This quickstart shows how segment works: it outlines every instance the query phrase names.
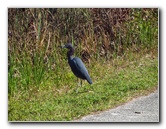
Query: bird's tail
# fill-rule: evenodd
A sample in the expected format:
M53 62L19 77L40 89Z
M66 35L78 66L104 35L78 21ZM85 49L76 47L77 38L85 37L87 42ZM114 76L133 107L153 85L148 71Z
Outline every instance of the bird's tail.
M90 78L88 79L87 80L89 84L93 84L92 80Z

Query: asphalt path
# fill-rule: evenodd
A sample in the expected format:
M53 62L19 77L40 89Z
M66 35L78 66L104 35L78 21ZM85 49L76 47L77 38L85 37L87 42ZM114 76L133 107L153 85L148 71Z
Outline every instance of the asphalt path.
M100 113L86 116L76 121L79 122L159 122L159 98L158 91L155 91L155 92L148 95L149 96L144 96L134 99L131 101L125 104L110 110L104 111Z

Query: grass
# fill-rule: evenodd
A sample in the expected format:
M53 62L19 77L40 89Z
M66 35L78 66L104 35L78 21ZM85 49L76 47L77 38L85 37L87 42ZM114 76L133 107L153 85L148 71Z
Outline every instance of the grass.
M130 100L134 97L146 94L157 88L158 82L158 58L153 53L149 53L142 57L135 54L133 54L132 58L128 58L129 62L125 60L119 58L117 62L121 62L121 65L113 63L118 66L116 68L111 66L113 64L108 64L106 63L94 66L93 65L94 69L98 70L98 73L102 75L98 78L92 74L93 85L89 85L85 82L83 87L80 87L77 94L75 91L76 82L71 82L71 89L60 88L59 90L55 87L49 87L49 83L46 88L41 85L37 87L31 86L29 90L20 90L16 96L9 97L9 101L8 118L9 121L68 121L81 118L83 116L91 113L100 111L120 105Z
M8 121L63 121L77 119L92 112L96 112L117 106L128 101L134 97L146 94L156 88L158 83L158 10L157 8L115 8L111 9L83 8L72 9L62 8L55 9L41 8L9 8L8 11ZM75 54L82 59L86 66L94 83L93 86L84 81L84 86L79 88L78 93L74 93L77 85L77 80L68 65L66 56L67 50L62 50L59 46L67 42L71 42L75 47Z

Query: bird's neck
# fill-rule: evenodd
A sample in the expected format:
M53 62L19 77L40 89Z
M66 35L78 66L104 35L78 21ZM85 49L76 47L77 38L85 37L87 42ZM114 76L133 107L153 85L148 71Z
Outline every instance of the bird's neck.
M68 61L71 61L73 58L73 56L68 56Z
M72 47L67 53L68 60L72 60L73 57L72 57L74 53L74 49Z

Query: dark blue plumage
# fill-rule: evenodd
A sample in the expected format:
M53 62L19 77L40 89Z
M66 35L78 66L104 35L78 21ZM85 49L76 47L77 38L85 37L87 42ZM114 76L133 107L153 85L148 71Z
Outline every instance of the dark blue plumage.
M68 62L70 66L72 71L75 75L76 76L79 78L84 79L82 80L87 80L89 84L92 84L92 82L88 72L84 64L80 58L76 57L72 57L72 56L74 53L74 49L71 43L67 43L66 45L62 46L62 48L67 48L70 50L67 52Z

